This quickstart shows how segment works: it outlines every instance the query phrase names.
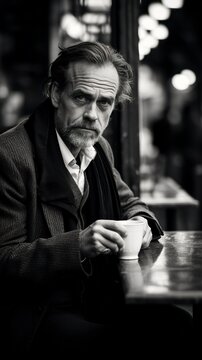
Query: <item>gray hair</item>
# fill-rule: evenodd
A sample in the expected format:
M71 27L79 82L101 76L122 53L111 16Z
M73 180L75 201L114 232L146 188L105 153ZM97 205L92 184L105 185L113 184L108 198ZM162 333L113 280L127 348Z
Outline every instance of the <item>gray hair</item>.
M96 64L100 66L107 63L111 63L116 69L118 73L119 79L119 87L116 98L116 104L121 103L125 101L132 101L132 92L133 72L131 67L126 61L122 55L110 46L99 42L90 42L80 42L73 45L65 48L61 48L57 58L50 65L50 75L47 81L47 95L50 96L51 90L53 83L57 82L60 89L63 90L67 83L66 72L70 64L75 63L81 61L85 61L91 64Z

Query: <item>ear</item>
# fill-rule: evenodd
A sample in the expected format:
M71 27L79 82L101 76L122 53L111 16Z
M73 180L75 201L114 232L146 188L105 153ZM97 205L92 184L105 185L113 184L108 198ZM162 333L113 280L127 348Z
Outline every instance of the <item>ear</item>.
M54 82L52 85L51 92L51 99L52 105L56 108L58 108L60 99L60 94L59 87L58 83Z

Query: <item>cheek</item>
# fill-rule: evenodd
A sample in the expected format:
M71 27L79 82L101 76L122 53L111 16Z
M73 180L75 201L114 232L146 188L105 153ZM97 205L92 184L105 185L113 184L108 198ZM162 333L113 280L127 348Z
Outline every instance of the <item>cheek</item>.
M65 128L71 125L72 125L79 119L83 116L83 111L73 106L68 105L68 107L66 103L62 104L58 110L58 122L59 122L61 127Z
M101 113L99 117L102 128L104 130L107 126L108 125L111 113L111 112L109 113Z
M71 101L71 99L67 101L65 101L62 105L63 117L66 118L68 118L73 122L77 119L82 117L85 109L83 107L79 107Z

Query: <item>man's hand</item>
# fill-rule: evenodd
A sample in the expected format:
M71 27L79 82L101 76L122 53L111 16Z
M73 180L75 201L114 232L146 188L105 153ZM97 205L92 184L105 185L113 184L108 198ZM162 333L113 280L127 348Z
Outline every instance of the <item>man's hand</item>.
M97 220L92 224L85 229L81 231L80 236L80 251L82 256L91 258L101 254L105 254L109 252L118 253L124 246L124 238L126 235L126 231L125 227L114 220Z
M152 239L152 232L150 226L149 227L147 219L141 216L137 216L132 219L136 219L142 221L144 224L144 233L142 245L142 249L144 249L148 248Z

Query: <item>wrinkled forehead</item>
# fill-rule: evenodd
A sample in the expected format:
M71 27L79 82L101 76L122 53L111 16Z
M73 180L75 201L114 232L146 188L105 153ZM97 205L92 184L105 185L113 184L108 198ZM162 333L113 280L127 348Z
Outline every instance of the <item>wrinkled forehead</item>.
M109 94L109 96L113 96L115 98L118 90L119 84L119 78L118 73L115 67L110 63L100 66L83 62L76 63L70 64L68 71L67 76L68 83L72 85L72 90L77 91L75 90L92 91L98 91L102 93Z

